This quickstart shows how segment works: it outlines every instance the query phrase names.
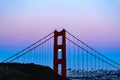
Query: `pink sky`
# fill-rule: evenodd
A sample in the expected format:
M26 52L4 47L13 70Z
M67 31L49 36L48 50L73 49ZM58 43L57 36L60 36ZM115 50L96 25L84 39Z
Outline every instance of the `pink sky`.
M107 54L111 52L111 54L118 53L116 54L119 54L114 57L118 58L120 57L120 1L118 0L95 0L97 1L91 0L59 0L61 1L51 0L44 1L38 0L19 0L21 1L15 0L0 0L0 44L0 48L6 48L8 47L13 49L18 48L22 48L43 37L44 35L49 33L56 29L60 30L64 28L70 32L72 33L83 41L98 49L100 52L107 53Z

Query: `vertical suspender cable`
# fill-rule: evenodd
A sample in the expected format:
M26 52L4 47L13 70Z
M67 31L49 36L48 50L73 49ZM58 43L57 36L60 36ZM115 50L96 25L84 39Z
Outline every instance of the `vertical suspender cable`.
M84 79L84 50L82 49L82 72L83 74L82 73ZM82 43L82 47L83 49L84 47L84 45Z
M94 71L96 72L96 52L93 54L95 54L94 58L94 62L95 66L94 64L95 68ZM96 80L96 74L95 75L95 80Z
M96 70L96 53L94 53L95 55L94 60L95 58L95 72Z
M51 63L52 65L52 59L51 58L52 54L51 49L51 39L49 42L49 57L50 65L51 69L52 67Z
M75 69L75 45L73 43L73 59L74 71ZM73 41L74 43L74 39L73 37Z
M34 53L33 51L34 57L33 56L34 60L33 63L35 63L35 54L36 56L35 52L36 54L36 49L34 49Z
M86 64L87 68L87 80L88 78L88 53L87 51L86 54L87 60L86 58L87 66ZM88 52L88 47L87 46L87 50Z
M41 45L41 52L40 54L41 58L41 63L43 66L43 45Z
M79 52L79 47L77 45L78 51L77 55L78 53L77 57L78 56L78 78L79 76L79 72L80 68L79 67L80 67L80 63L79 58L80 57ZM79 42L78 40L78 44L79 46Z
M48 54L49 56L47 57L49 68L51 63L50 60L50 48L49 50L50 46L50 39L48 42L48 48L47 46Z
M44 57L45 63L44 61L45 64L44 65L46 66L46 43L42 45L44 45L44 50L43 55L44 53ZM46 41L46 38L45 39Z
M41 62L42 60L41 51L42 47L40 46L39 45L38 54L38 64L42 63L41 64L43 63Z
M91 56L91 72L93 68L92 67L92 55ZM92 53L92 49L91 48L91 53Z
M70 57L71 59L70 54L71 50L70 52L71 48L70 50L71 45L70 47L70 41L68 41L68 46L69 44L68 49L69 53L67 53L68 55L68 67L70 68L71 67L70 64ZM69 36L68 35L68 37L69 37Z

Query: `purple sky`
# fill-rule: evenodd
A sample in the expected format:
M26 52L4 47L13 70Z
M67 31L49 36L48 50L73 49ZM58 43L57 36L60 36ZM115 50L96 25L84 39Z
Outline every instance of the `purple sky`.
M43 37L44 35L49 33L56 29L60 30L64 28L78 37L78 38L92 46L94 48L101 52L105 55L120 63L120 0L58 0L60 1L52 0L0 0L0 56L4 56L0 60L4 59L4 58L8 57L8 54L11 55L10 53L14 53L24 48L33 42Z

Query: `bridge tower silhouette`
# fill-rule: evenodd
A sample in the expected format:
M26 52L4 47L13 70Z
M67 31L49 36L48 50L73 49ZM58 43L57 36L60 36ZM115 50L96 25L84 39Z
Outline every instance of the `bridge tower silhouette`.
M61 32L58 32L56 29L54 32L54 71L56 71L58 73L59 68L58 70L59 66L60 65L61 65L60 68L61 66L61 71L60 71L62 76L65 77L66 77L66 41L65 36L66 36L64 28ZM59 54L61 55L61 59L59 59ZM59 53L59 51L60 49L61 53ZM61 44L60 42L61 40ZM59 39L59 37L60 37L60 38Z

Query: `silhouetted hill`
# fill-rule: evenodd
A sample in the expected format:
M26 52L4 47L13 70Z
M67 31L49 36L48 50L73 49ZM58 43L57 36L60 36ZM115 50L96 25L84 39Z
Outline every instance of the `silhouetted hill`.
M33 64L26 64L12 63L0 63L0 80L67 80L65 79L59 75L54 72L51 68L44 66L37 65Z

